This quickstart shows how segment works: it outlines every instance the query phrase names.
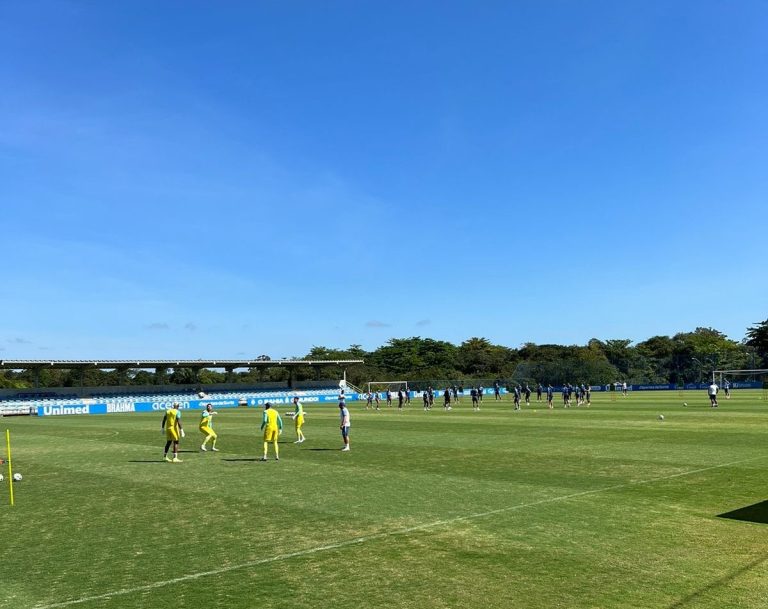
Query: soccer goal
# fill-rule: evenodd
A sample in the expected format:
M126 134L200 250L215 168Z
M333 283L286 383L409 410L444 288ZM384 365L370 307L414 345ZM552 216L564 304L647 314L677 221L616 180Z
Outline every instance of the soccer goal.
M380 382L368 382L368 393L378 393L385 392L388 390L394 393L400 390L407 392L409 391L408 385L408 381L384 381Z
M717 370L713 371L713 379L718 385L720 389L725 391L728 397L731 390L746 389L755 389L761 391L761 399L768 400L768 369L739 369L735 370Z

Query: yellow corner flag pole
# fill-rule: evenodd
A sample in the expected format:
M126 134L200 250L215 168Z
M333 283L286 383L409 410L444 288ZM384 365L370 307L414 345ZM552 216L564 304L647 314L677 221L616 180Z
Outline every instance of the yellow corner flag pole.
M10 505L14 507L13 482L11 454L10 434L10 430L6 428L6 443L8 462L8 475L9 479L10 499Z

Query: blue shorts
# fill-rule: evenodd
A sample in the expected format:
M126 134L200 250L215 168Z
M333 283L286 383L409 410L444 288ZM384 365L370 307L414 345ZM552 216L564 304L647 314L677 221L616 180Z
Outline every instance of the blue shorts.
M341 428L341 434L343 438L345 438L349 436L350 428L349 426L346 426Z

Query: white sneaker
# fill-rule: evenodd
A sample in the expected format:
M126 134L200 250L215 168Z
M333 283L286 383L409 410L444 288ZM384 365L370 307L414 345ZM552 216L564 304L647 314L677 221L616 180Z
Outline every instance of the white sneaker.
M349 451L350 451L350 450L349 446L345 446L345 447L341 449L342 452Z
M215 452L217 452L220 450L214 447L212 447L211 450Z
M206 445L201 445L200 450L204 452L207 451L206 447L204 446Z

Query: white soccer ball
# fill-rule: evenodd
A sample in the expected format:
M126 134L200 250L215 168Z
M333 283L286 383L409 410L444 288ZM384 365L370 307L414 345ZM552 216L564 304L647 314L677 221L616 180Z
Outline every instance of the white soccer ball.
M658 417L659 420L662 421L664 420L664 415L660 414Z
M13 476L13 480L17 482L21 481L23 479L21 474L19 473L14 473Z
M687 402L684 402L683 405L685 407L687 407Z

